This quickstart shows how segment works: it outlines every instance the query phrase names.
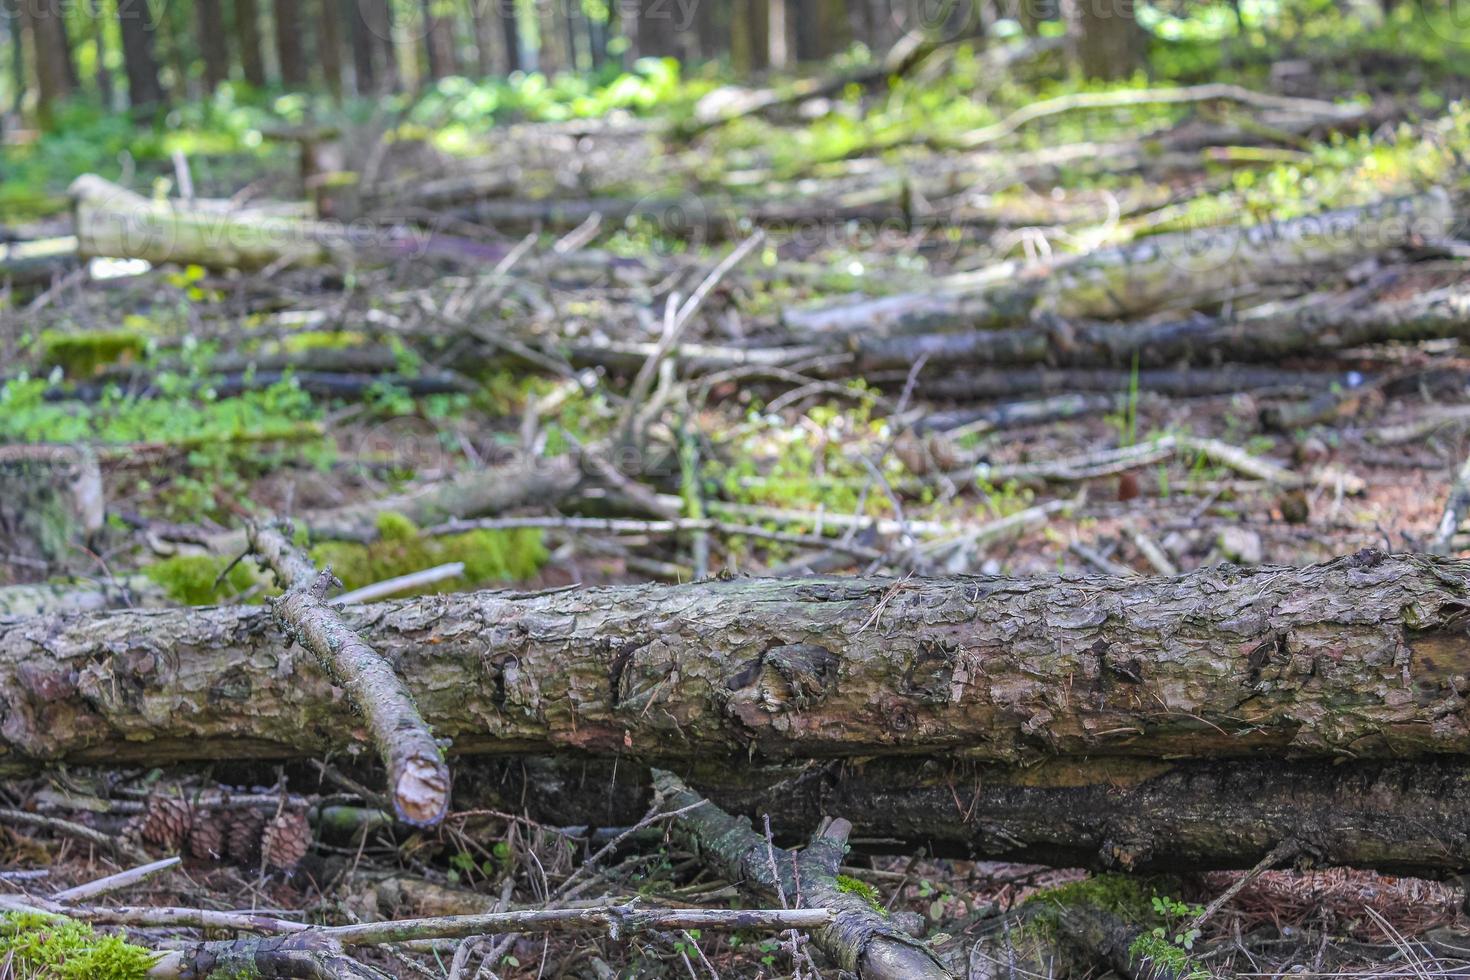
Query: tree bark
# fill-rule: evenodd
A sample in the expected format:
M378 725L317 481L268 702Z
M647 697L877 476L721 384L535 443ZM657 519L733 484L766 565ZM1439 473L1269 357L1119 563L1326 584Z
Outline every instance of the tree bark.
M1044 365L1078 368L1100 367L1161 369L1182 365L1207 365L1223 359L1236 362L1269 362L1304 353L1322 353L1389 341L1409 342L1470 337L1470 288L1459 284L1400 300L1356 306L1308 299L1271 312L1229 320L1204 317L1146 324L1069 323L1051 317L1039 324L1008 330L924 334L913 336L854 338L859 373L908 367L922 358L951 368L957 365Z
M457 54L455 46L455 27L451 8L441 0L423 0L422 4L425 32L425 46L429 78L436 80L459 73ZM441 5L449 9L441 13Z
M1144 64L1145 36L1136 19L1135 0L1070 0L1072 7L1072 30L1074 34L1074 61L1081 74L1090 79L1115 80L1128 78Z
M966 327L990 327L1016 322L1033 313L1052 313L1065 318L1121 318L1163 309L1188 307L1253 288L1267 276L1370 256L1423 239L1438 239L1449 233L1456 217L1449 197L1442 189L1424 194L1384 200L1371 205L1247 227L1232 225L1165 234L1033 266L1002 265L937 281L926 290L817 308L785 310L782 321L800 336L827 333L878 335Z
M198 34L203 63L206 92L211 93L220 85L228 80L230 64L221 0L199 0L196 4Z
M257 0L234 0L234 10L236 31L240 52L240 58L243 76L247 83L258 89L266 86L266 77L262 52L262 45Z
M1252 867L1288 838L1301 845L1298 863L1371 868L1381 872L1439 878L1470 868L1470 762L1441 755L1421 760L1231 759L1051 758L1030 766L971 763L943 757L804 760L772 765L692 758L672 767L681 778L727 810L757 819L769 814L779 843L793 843L834 815L860 815L851 844L857 851L888 854L920 846L935 856L1139 872L1173 872ZM460 760L456 767L456 807L520 808L541 822L569 826L625 826L638 820L650 806L650 772L632 759L591 759L566 755Z
M154 53L155 25L145 0L118 0L117 9L126 76L128 80L129 104L134 110L145 110L161 104L164 100Z
M344 41L341 29L343 5L341 0L318 0L318 55L327 89L335 99L340 101L343 94L343 57Z
M425 718L461 752L523 752L565 748L666 760L702 756L734 759L946 754L966 760L1021 763L1053 756L1402 758L1470 750L1465 694L1470 664L1465 561L1364 552L1310 568L1207 569L1173 579L742 580L517 596L483 592L348 608L344 622L401 670ZM0 631L0 769L25 770L53 762L162 763L188 759L292 757L350 745L355 724L348 706L334 702L327 682L268 629L268 613L246 607L13 620Z
M296 89L305 88L308 83L308 72L303 35L306 25L306 19L303 15L302 0L273 0L273 16L276 46L281 82L284 87Z
M37 84L38 110L44 123L48 123L56 102L68 97L76 86L76 72L65 31L63 8L58 0L26 0L20 4L32 42L33 62Z

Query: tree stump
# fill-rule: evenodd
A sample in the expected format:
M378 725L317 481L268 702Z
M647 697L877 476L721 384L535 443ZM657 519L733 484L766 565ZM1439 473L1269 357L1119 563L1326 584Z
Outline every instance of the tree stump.
M104 495L100 470L94 454L82 447L51 445L0 445L0 564L24 573L26 579L35 579L76 564L88 539L103 527Z

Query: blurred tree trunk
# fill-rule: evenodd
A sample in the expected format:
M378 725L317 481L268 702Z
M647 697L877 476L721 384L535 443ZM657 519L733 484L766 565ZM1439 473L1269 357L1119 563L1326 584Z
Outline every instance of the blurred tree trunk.
M538 2L534 6L538 20L538 29L540 46L538 53L538 68L547 78L567 69L570 60L565 45L567 36L565 21L561 11L561 0L552 0L552 2Z
M738 76L745 77L765 67L767 61L769 42L766 31L767 7L765 0L732 0L730 32L730 57L732 68Z
M788 69L792 61L793 46L792 42L794 11L792 5L796 0L769 0L768 15L768 63L770 68L779 71Z
M446 0L423 0L422 6L425 32L425 47L429 77L435 80L459 73L455 41L455 27L452 4Z
M492 0L504 42L507 71L514 72L522 69L522 63L519 26L514 0Z
M204 70L205 93L213 93L220 84L228 80L230 63L225 31L221 0L197 0L195 8L197 12L197 25Z
M675 41L671 18L674 5L668 0L637 0L634 23L629 26L628 33L633 42L633 54L635 58L668 56L675 53Z
M391 13L386 0L350 0L352 4L351 30L357 93L362 94L397 90L400 84L393 38Z
M824 40L821 35L820 8L820 0L788 0L788 8L794 10L795 20L795 57L797 62L801 62L817 60L824 56Z
M1076 66L1087 79L1114 80L1128 78L1144 64L1145 45L1143 32L1136 21L1135 0L1071 0L1072 11L1073 55Z
M327 88L335 100L341 101L343 93L343 61L342 52L344 43L341 28L342 0L318 0L318 23L319 27L318 46L318 55Z
M164 100L154 53L155 24L152 20L145 0L118 0L117 9L125 69L128 80L129 104L134 109L144 109L161 104Z
M240 59L243 75L247 83L256 88L263 88L267 82L262 53L262 47L257 0L234 0L235 31L240 53Z
M56 103L70 95L74 87L74 73L62 19L62 9L59 0L19 0L31 41L32 58L37 86L37 108L43 124L49 123Z
M88 11L91 22L92 34L96 52L95 63L95 79L100 99L104 107L110 110L114 108L114 88L111 74L107 66L107 51L106 34L103 17L103 11L99 0L91 0Z
M496 25L487 8L487 0L470 0L469 8L475 41L476 65L477 77L484 78L507 73L505 67L506 63L503 35L496 29Z
M13 97L12 107L18 112L23 102L28 89L28 77L26 69L25 46L23 37L24 29L18 7L19 0L0 0L0 16L3 16L10 44L11 60L10 68Z
M274 28L281 83L288 88L298 89L307 87L309 76L303 39L303 33L306 25L300 0L273 0Z

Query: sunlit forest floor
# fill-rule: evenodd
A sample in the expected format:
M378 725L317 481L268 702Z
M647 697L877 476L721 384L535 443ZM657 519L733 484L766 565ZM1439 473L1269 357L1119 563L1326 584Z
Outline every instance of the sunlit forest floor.
M1352 335L1334 316L1407 303L1463 283L1470 247L1453 233L1373 231L1303 260L1227 274L1234 259L1190 254L1188 236L1438 193L1463 208L1470 137L1470 43L1407 4L1381 24L1342 14L1235 24L1228 7L1153 24L1152 77L1108 85L1064 81L1059 42L1044 37L946 45L891 80L860 52L819 72L850 83L748 115L750 87L657 60L604 80L446 81L414 98L335 107L315 98L222 92L213 102L176 107L156 131L78 104L45 136L12 130L0 152L0 222L16 244L73 235L67 185L90 172L152 197L229 200L246 214L298 215L307 201L349 233L322 262L287 255L246 270L193 257L181 262L5 258L0 443L86 443L100 464L108 518L65 555L0 555L6 612L265 600L273 585L222 543L249 517L332 514L526 459L577 458L586 479L566 492L409 516L388 505L351 534L311 543L349 589L459 562L418 593L824 573L1170 575L1217 563L1300 565L1362 550L1426 551L1466 452L1470 360L1457 340ZM591 829L546 827L513 796L413 833L379 821L317 827L311 850L290 875L193 854L185 874L138 885L129 904L276 910L334 921L543 901L600 842ZM1307 869L1253 877L1190 943L1190 967L1212 975L1465 975L1470 953L1458 885ZM1187 243L1170 275L1201 288L1143 300L1060 286L1025 308L1012 355L988 359L902 341L938 333L920 314L879 327L859 299L936 297L939 276L1013 285L1078 255L1153 240ZM1084 873L918 855L852 859L845 871L957 960L1004 913ZM481 976L778 976L793 969L778 939L683 935L672 940L516 939ZM126 770L5 783L0 803L117 832L142 809L160 774ZM642 843L591 874L602 890L658 903L727 902L735 892L669 843ZM50 828L0 826L0 866L46 872L48 888L82 882L128 862ZM1277 339L1307 320L1346 340L1309 344L1093 345L1076 331L1100 321L1179 331L1238 318ZM262 764L230 777L234 792L290 793L314 814L365 803L340 773ZM1217 93L1170 103L1148 92L1217 81L1301 102L1254 106ZM1202 906L1240 876L1236 871L1170 878L1157 893ZM445 955L405 950L371 954L393 976L450 975ZM219 789L217 774L202 768L181 777L188 792ZM836 323L808 315L819 308L858 311ZM1003 966L970 963L974 976L1007 976ZM596 446L619 476L585 460Z

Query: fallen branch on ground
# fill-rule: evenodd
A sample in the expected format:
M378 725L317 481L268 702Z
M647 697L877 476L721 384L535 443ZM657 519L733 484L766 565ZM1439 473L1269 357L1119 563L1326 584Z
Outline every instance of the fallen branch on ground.
M318 573L305 553L295 547L279 529L253 524L247 531L251 550L273 571L285 594L271 602L271 615L290 641L299 641L343 690L371 731L372 739L387 769L389 792L398 818L417 827L437 824L448 809L450 777L439 745L394 668L341 619L336 610L325 602L326 594L336 582L329 569Z

